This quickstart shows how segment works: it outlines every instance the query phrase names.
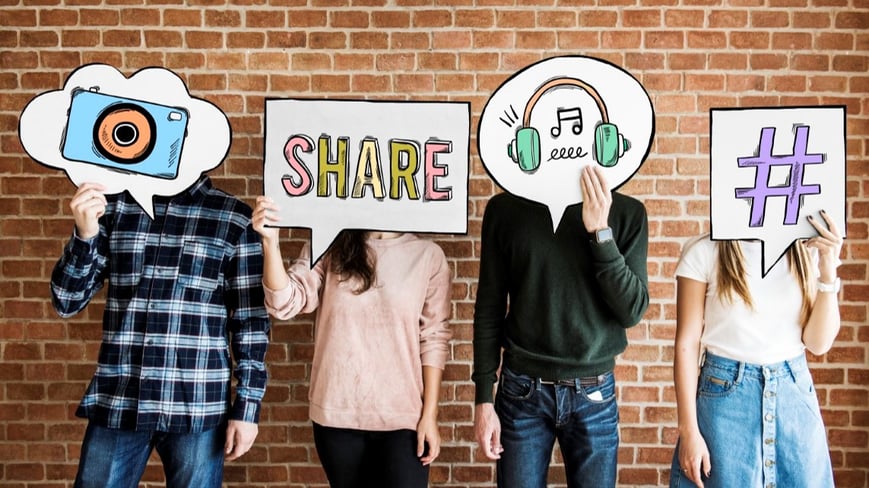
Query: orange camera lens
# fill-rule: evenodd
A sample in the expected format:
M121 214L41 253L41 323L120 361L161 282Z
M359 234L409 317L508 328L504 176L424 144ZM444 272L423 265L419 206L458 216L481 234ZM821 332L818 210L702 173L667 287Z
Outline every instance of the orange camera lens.
M153 147L156 136L153 119L142 108L129 104L123 104L107 108L98 119L94 128L96 145L99 152L112 161L123 163L136 163L145 159Z

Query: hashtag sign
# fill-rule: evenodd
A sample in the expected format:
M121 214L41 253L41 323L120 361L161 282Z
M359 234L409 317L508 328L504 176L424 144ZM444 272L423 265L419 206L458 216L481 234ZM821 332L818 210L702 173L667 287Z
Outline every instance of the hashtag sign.
M756 167L755 186L750 188L736 188L735 193L737 198L749 199L751 203L750 227L762 227L764 218L767 197L786 197L785 225L796 225L803 195L815 195L820 193L820 185L803 185L804 166L811 164L822 164L825 158L823 154L806 154L809 131L809 126L797 126L795 136L792 155L772 156L773 141L775 137L775 128L769 127L761 129L759 148L757 156L736 158L740 168ZM772 166L790 166L789 180L783 185L770 186L769 179Z

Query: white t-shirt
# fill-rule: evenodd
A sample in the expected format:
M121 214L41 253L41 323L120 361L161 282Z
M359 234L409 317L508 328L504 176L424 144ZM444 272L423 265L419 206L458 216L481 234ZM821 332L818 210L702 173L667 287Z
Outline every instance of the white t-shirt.
M675 275L707 283L703 332L701 338L701 350L735 360L756 364L766 364L778 362L798 356L804 351L800 318L802 294L798 281L790 271L787 257L782 257L766 276L762 278L761 263L761 241L739 241L743 254L749 292L754 302L753 309L748 307L738 295L734 294L731 302L719 297L717 287L718 245L707 235L686 244Z

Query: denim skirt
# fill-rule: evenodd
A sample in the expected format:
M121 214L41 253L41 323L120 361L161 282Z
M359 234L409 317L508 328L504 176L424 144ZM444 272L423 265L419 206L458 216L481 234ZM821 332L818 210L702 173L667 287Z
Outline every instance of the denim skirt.
M826 435L812 378L804 355L775 364L757 365L736 361L707 353L699 376L696 405L699 429L708 447L711 467L709 479L703 479L706 488L780 488L803 487L820 488L833 487L833 476ZM671 468L670 487L695 487L684 475L679 465L677 444Z

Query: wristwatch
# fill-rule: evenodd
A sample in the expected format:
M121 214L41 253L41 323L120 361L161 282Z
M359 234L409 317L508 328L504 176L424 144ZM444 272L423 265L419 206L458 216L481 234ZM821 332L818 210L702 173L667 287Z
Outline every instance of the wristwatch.
M817 283L817 288L819 292L826 293L839 293L841 286L841 279L837 276L833 283L825 283L819 279Z
M595 241L599 244L609 241L613 240L613 233L611 227L606 227L595 231Z

